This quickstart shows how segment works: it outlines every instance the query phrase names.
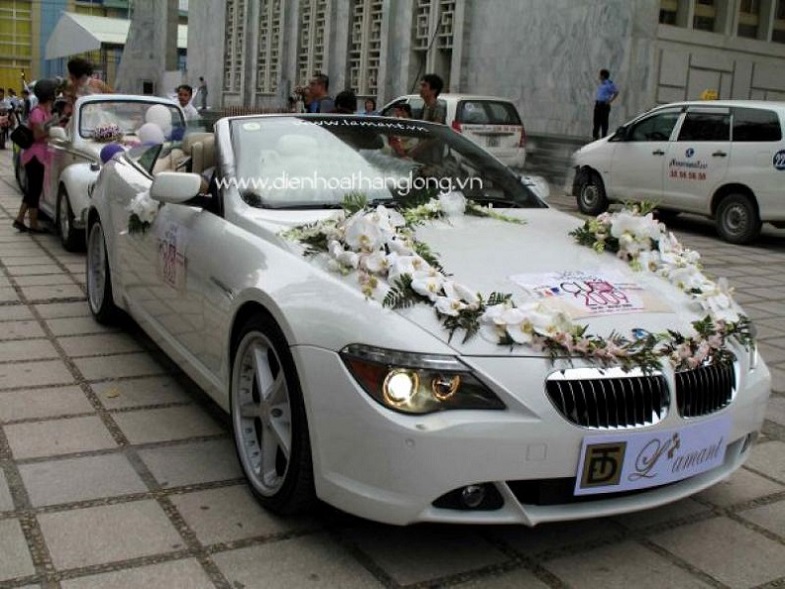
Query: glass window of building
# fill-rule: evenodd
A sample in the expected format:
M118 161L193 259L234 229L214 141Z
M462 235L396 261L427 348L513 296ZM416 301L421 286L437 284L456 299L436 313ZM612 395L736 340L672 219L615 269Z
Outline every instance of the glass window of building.
M715 30L715 26L717 11L715 4L715 0L696 0L693 21L693 28L698 30L713 31Z
M661 0L659 16L659 24L677 25L678 5L678 0Z
M785 43L785 0L777 0L772 31L772 41L781 43Z
M756 38L758 37L760 17L760 0L741 0L739 7L739 22L737 32L738 37Z

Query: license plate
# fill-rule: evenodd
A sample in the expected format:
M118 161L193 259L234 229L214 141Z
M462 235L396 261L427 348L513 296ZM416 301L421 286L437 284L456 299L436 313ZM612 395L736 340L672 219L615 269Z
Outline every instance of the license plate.
M657 486L685 479L710 470L722 464L731 429L730 418L725 417L698 423L678 429L653 431L649 433L635 432L624 434L590 436L583 439L574 495L585 495L621 492Z
M491 136L487 138L487 146L490 147L498 147L499 145L499 137L493 136Z

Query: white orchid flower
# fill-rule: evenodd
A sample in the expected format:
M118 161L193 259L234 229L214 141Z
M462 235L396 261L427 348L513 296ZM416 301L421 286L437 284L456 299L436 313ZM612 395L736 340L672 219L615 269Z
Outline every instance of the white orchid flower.
M442 286L444 279L438 272L418 271L414 271L411 288L420 295L428 297L431 301L435 301L437 297L442 290Z
M459 299L446 296L436 296L434 300L434 305L437 311L441 314L451 316L457 316L461 310L466 309L467 305Z
M337 261L343 265L354 269L358 269L360 257L358 253L350 251L344 251L337 256Z
M479 304L480 300L478 294L472 291L463 285L448 280L443 283L443 289L447 297L452 298L457 298L463 301L470 306L475 306Z
M405 256L410 256L414 254L414 252L408 240L401 238L400 235L394 235L387 239L386 244L391 252Z
M362 257L362 264L370 273L377 274L386 274L389 267L388 256L381 251L378 251Z
M395 260L390 262L391 265L388 277L391 282L405 274L408 274L413 277L416 273L431 270L431 266L421 257L416 254L411 256L396 256Z
M347 223L345 241L353 251L361 251L372 252L377 250L383 245L382 232L377 224L370 220L364 217L354 217Z

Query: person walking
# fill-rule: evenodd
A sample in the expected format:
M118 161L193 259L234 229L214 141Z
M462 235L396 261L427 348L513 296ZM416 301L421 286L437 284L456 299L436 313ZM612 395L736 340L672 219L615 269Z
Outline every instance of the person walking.
M38 104L31 112L28 120L28 124L33 133L34 143L22 152L21 161L25 168L27 180L27 188L17 216L12 226L20 232L45 233L49 232L39 226L38 217L38 206L43 188L45 170L48 160L47 139L49 127L58 120L52 117L51 111L58 83L52 80L44 79L37 82L34 88L34 93L38 100ZM25 214L29 215L29 227L24 224Z
M610 79L610 72L606 69L601 69L599 76L600 82L596 90L595 97L595 102L593 118L593 127L592 136L596 140L607 135L609 123L610 105L617 97L619 92L616 86Z
M204 78L200 76L199 81L198 92L200 100L200 105L201 110L206 110L207 106L208 87Z

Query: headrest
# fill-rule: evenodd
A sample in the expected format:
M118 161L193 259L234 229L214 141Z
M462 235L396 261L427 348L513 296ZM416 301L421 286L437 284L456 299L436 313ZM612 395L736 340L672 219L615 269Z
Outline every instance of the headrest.
M208 134L209 136L204 138L204 140L195 142L191 146L191 165L193 173L200 173L209 168L215 166L215 144L213 134Z
M199 133L192 133L185 135L182 141L182 149L186 155L192 155L192 146L196 143L200 142L204 142L208 138L214 137L212 133L201 132Z

